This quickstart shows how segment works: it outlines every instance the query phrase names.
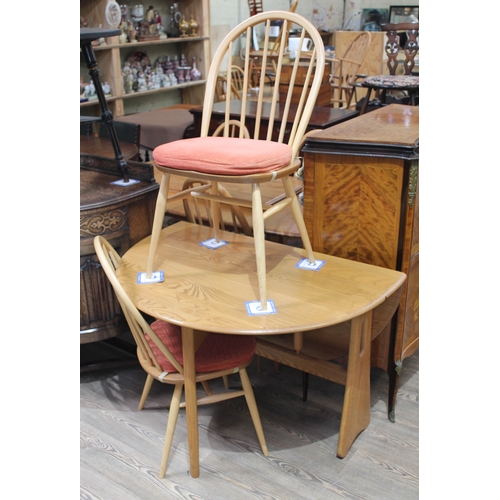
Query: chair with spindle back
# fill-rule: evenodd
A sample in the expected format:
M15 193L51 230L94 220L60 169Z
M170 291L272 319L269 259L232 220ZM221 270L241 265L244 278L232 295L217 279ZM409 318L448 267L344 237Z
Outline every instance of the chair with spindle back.
M154 219L146 277L150 278L154 268L156 251L165 214L170 173L210 182L212 187L210 193L202 193L198 195L211 201L214 239L220 241L218 203L228 201L227 197L218 195L218 183L241 183L251 186L251 201L233 198L228 200L235 205L251 207L260 304L263 311L267 311L266 266L264 224L267 218L286 207L290 207L310 263L315 261L299 202L292 184L290 176L300 168L299 149L321 86L325 64L325 50L320 34L311 22L296 13L281 11L270 11L250 17L232 30L224 39L215 54L207 78L200 137L167 143L156 148L153 152L154 166L163 174ZM239 46L238 38L250 36L252 28L262 25L264 33L264 45L263 66L270 48L269 32L272 20L283 20L283 30L287 30L292 23L301 27L300 48L304 38L311 38L313 47L302 62L300 49L290 69L285 92L280 96L280 79L286 59L284 55L285 48L283 44L278 51L276 81L270 101L264 102L261 92L257 98L255 124L252 138L244 138L247 104L247 95L243 93L240 103L240 128L239 137L231 137L229 120L231 103L235 99L229 94L225 101L225 118L222 136L208 137L217 80L223 60L231 67L233 60L234 47ZM264 212L259 184L281 179L285 195L283 199ZM264 127L262 119L264 104L270 109L268 122L273 123L277 115L282 116L278 137L273 139L273 127ZM245 88L249 81L252 56L248 44L244 56L243 64ZM292 115L290 111L292 96L296 99L293 122L288 123ZM226 72L227 88L231 88L232 72ZM260 88L264 87L265 74L260 74ZM297 79L299 65L302 72ZM285 144L285 131L288 135Z
M341 57L332 59L332 73L330 78L330 82L332 87L332 105L334 106L350 108L354 94L355 87L350 84L355 81L360 67L367 53L371 38L370 32L363 32L356 37Z
M164 477L179 411L185 405L181 400L184 384L184 376L181 334L180 326L157 320L149 324L136 307L121 285L116 275L116 270L122 259L108 241L101 236L96 236L94 240L95 251L103 269L115 292L137 346L137 355L142 368L148 374L139 405L141 411L154 380L175 386L170 406L159 477ZM256 346L255 336L207 334L197 351L195 359L196 381L202 383L208 395L197 398L197 405L213 403L241 396L245 397L263 454L267 456L268 452L261 422L252 387L246 369L254 357ZM240 375L242 390L238 390L213 394L207 382L214 379L227 376L236 372Z

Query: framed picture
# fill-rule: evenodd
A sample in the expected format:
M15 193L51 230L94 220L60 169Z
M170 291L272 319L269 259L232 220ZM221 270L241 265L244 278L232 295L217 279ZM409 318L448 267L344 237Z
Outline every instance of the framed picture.
M389 23L417 22L419 21L419 6L390 6L389 13Z
M370 9L363 9L362 12L360 24L360 29L363 31L381 31L381 25L388 22L388 9L368 8Z

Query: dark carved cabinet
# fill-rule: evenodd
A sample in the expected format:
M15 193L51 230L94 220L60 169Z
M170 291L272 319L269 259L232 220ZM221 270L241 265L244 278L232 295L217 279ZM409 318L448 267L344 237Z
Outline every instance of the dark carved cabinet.
M121 255L133 245L151 233L152 224L157 194L159 187L155 181L143 181L126 187L110 184L119 177L89 170L81 169L80 174L81 195L80 200L80 343L84 344L114 337L127 330L126 322L110 284L101 268L94 250L93 240L96 235L103 235Z

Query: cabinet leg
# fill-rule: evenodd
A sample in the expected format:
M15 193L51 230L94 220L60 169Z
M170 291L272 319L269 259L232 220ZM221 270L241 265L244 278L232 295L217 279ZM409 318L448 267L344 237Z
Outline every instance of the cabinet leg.
M391 422L395 422L395 413L397 393L399 385L399 380L402 369L402 361L396 361L392 368L388 371L389 379L389 389L388 412L388 417Z
M303 402L307 402L308 392L309 373L303 371L302 374L303 394Z

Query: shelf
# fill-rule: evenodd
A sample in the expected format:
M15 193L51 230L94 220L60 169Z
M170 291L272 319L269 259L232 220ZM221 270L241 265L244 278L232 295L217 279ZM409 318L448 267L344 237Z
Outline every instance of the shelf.
M156 45L186 43L209 40L209 37L205 36L199 36L201 37L171 38L158 40L139 42L119 44L120 43L113 44L101 45L93 47L95 52L116 48L123 49L127 48L130 49L137 47L146 46Z
M112 95L105 97L114 118L128 114L152 110L163 107L180 104L202 105L204 96L206 80L182 83L174 86L127 94L124 87L122 69L129 55L136 51L147 53L153 65L158 57L179 55L184 54L190 67L192 58L196 56L196 64L201 73L202 78L206 78L210 64L210 49L209 0L183 0L179 4L179 11L188 19L192 14L199 24L197 36L178 36L155 40L139 41L132 43L119 43L119 36L106 37L107 44L93 46L101 82L110 85ZM109 29L105 16L106 6L109 0L80 0L80 14L87 22L89 27L102 26ZM170 18L170 0L158 0L154 5L160 13L165 29ZM98 99L80 102L81 115L94 115L98 113ZM88 71L81 57L80 67L82 82L89 82ZM135 3L124 1L130 8Z
M119 96L111 96L106 98L106 102L112 102L118 99L127 99L139 97L177 90L206 84L206 80L199 80L195 82L184 83L173 86L168 87L140 92L136 92L131 94L126 94ZM80 103L80 107L85 107L95 105L100 103L96 98L95 100Z

